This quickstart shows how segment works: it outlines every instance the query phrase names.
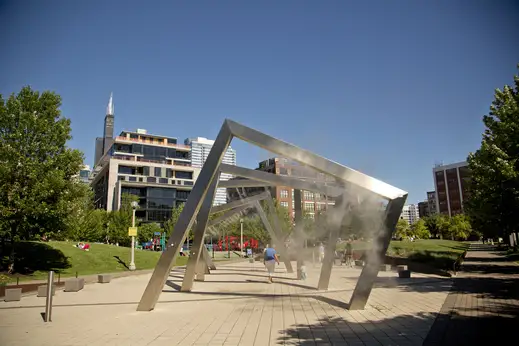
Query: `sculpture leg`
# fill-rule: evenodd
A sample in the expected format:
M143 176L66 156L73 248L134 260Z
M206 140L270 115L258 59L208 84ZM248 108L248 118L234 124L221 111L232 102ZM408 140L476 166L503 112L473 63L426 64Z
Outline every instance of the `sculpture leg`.
M359 310L364 308L368 300L379 271L380 266L386 253L394 231L406 200L407 195L389 201L385 213L385 221L383 227L378 236L373 242L374 246L369 252L366 259L366 263L362 271L351 298L349 305L349 310Z
M297 189L294 189L294 206L295 216L294 214L295 222L295 230L294 228L295 236L295 250L297 262L297 277L300 281L302 279L301 274L301 269L304 263L303 258L302 259L304 249L303 246L304 239L303 238L303 222L302 205L302 201L301 190Z
M210 255L206 247L204 246L202 250L202 254L207 266L210 270L216 270L216 267L213 261L212 260Z
M167 248L161 255L159 260L137 307L137 311L148 311L153 310L157 302L178 254L181 245L181 241L185 238L187 232L191 227L212 182L219 174L219 166L233 137L227 122L225 122L222 127L218 135L207 159L184 207L175 226L174 232L170 236L167 243Z
M338 227L333 227L330 232L328 242L325 249L325 254L322 265L317 290L327 290L328 288L334 261L335 259L335 255L336 245L338 237Z
M200 254L204 246L203 242L205 235L205 231L208 222L211 209L219 178L217 176L211 184L201 208L200 209L197 218L197 222L195 226L193 241L182 284L181 291L185 292L191 291L196 273L200 275L196 278L203 282L205 271L204 267L207 268L205 261L200 260Z

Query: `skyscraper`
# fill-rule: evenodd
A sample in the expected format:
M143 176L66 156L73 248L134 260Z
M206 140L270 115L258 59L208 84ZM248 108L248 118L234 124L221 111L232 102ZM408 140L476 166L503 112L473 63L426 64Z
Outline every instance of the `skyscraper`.
M467 189L470 178L470 172L467 162L459 162L447 165L438 165L433 168L433 174L436 191L436 209L438 213L453 216L464 212L463 203L467 196Z
M104 123L103 137L97 137L95 144L95 150L94 167L101 158L111 147L113 143L114 125L114 113L113 94L111 93L107 107L105 116Z
M192 167L199 168L201 169L206 161L215 140L211 140L202 137L186 138L184 144L191 147L190 156ZM230 165L236 165L236 151L229 146L223 158L222 163ZM227 192L225 188L219 188L216 192L213 205L219 205L227 203ZM219 180L228 180L234 177L230 174L222 173Z

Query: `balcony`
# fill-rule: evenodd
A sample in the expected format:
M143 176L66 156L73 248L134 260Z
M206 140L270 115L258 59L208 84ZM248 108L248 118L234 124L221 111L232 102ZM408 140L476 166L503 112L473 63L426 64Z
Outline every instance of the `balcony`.
M138 162L151 163L155 163L169 165L176 166L191 167L191 163L168 160L158 160L146 159L142 157L135 156L131 156L113 155L112 158L114 159L121 160Z
M146 140L142 140L130 138L119 136L118 136L114 138L116 139L114 140L124 141L142 144L146 144L159 145L177 148L177 149L190 150L191 148L190 146L179 144L174 144L155 141Z

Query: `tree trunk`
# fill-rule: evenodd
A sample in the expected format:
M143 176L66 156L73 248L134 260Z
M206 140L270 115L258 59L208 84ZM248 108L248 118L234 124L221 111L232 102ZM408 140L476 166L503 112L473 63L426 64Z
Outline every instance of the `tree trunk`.
M14 270L15 252L15 244L14 237L15 236L11 235L11 246L9 258L8 273L9 274L13 274Z

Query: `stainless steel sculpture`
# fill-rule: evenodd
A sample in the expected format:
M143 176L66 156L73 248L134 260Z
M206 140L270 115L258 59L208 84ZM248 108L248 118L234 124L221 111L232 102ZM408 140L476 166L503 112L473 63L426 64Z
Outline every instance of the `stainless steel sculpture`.
M221 161L232 139L236 137L271 152L291 159L318 171L332 176L345 184L359 187L383 198L389 201L385 215L385 229L376 240L378 245L373 247L373 256L368 256L368 262L362 271L350 302L350 309L360 309L364 308L379 270L380 260L385 253L407 196L406 192L369 176L319 156L311 152L297 147L230 120L225 120L217 137L214 144L180 216L173 232L168 241L167 248L162 254L141 299L137 311L149 311L154 308L178 254L180 246L188 231L192 227L196 217L202 225L207 218L203 215L210 213L201 204L208 205L212 197L213 191L219 184L214 182L222 167ZM200 226L195 229L197 239L202 239L206 228ZM197 241L194 256L192 261L198 263L200 251Z

